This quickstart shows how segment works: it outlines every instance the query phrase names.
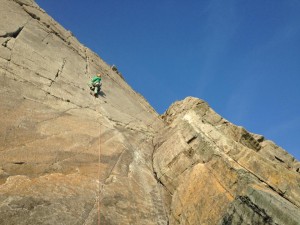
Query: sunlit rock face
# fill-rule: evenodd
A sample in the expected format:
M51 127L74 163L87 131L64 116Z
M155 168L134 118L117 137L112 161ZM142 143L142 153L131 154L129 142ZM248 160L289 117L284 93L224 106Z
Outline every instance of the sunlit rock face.
M200 224L299 224L300 218L299 213L300 197L299 163L282 149L262 136L247 132L244 128L235 126L218 115L202 100L190 97L174 104L160 117L142 96L134 91L126 82L120 72L107 64L88 48L79 43L75 37L56 22L32 0L0 0L1 9L0 32L0 208L0 224L9 225L24 224L75 224L79 225L102 224L108 225L131 224L143 225ZM104 75L101 94L98 99L91 96L87 83L92 76L99 72Z
M52 19L32 1L15 1L1 0L0 41L0 125L0 224L98 224L99 218L102 224L167 224L168 217L164 207L164 202L160 189L161 184L157 183L152 170L153 136L164 124L158 115L147 102L126 83L118 73L114 71L93 52L78 42L71 32L67 31ZM103 74L103 85L101 95L98 99L91 96L87 85L89 78L99 72Z
M166 190L170 195L168 206L170 210L170 224L299 224L300 218L299 208L300 204L300 179L298 171L298 162L284 150L269 141L265 140L263 136L250 133L243 128L234 125L213 111L205 101L190 97L182 101L174 103L162 116L168 124L155 138L154 171Z

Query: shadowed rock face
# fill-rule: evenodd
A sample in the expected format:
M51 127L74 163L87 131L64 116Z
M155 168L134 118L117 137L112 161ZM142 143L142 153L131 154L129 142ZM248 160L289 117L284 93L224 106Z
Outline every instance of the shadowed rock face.
M173 104L163 116L159 116L146 101L127 84L119 72L113 69L89 49L79 43L73 35L58 24L32 0L0 0L1 9L0 34L0 224L79 224L135 224L142 225L161 224L299 224L300 189L299 162L282 149L260 135L249 133L244 128L235 126L214 112L204 101L191 97ZM103 74L102 94L98 99L90 95L87 83L91 76L99 72Z

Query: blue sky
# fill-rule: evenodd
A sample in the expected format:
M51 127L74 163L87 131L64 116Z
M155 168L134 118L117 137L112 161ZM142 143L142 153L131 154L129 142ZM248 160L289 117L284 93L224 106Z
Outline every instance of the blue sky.
M300 160L300 22L300 0L184 0L132 0L128 1L124 0L69 0L51 1L37 0L36 2L50 15L67 29L71 31L78 40L98 54L107 63L116 65L127 81L134 89L142 94L159 113L163 113L173 101L182 100L189 95L206 100L214 110L226 119L251 131L263 135L288 151Z

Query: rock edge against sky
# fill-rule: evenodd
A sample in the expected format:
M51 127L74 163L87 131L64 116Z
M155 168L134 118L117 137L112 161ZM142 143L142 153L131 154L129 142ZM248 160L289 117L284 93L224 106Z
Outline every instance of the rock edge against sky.
M254 134L227 121L211 109L207 103L197 98L189 97L182 101L175 102L162 116L158 115L143 97L132 89L120 75L89 49L78 42L71 32L67 31L44 12L33 0L1 0L0 41L0 89L1 93L0 120L0 224L98 224L99 220L104 224L173 224L297 224L300 220L300 191L299 162L285 151L260 135ZM96 71L103 73L103 85L101 98L93 98L89 93L87 82Z

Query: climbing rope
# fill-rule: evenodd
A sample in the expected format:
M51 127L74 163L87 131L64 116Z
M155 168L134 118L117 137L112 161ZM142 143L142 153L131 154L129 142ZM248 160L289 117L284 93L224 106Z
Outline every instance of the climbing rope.
M100 120L99 129L99 140L98 157L98 225L100 225L101 220L100 216L101 204L100 193L101 195L101 187L100 182L101 184L100 177L100 169L101 163L100 165L101 161L101 122Z
M99 138L98 159L98 198L97 205L98 211L97 215L98 225L101 225L101 197L103 189L103 185L101 185L101 174L100 176L101 168L101 128L102 124L100 118L99 129ZM115 83L125 91L132 97L136 97L136 93L132 90L128 89L129 88L125 85L124 85L117 81L114 77L110 75L110 71L108 71L104 74L108 77ZM136 221L138 220L137 207L136 203L132 197L133 201L134 215ZM137 98L138 103L140 104L145 111L150 112L147 110L149 110L148 106L147 106ZM134 195L134 189L131 184L130 180L128 185L131 191L131 195ZM152 122L147 125L151 127L155 121L152 121ZM159 194L162 199L162 195L159 189ZM165 212L166 210L163 204L163 208ZM117 106L121 108L118 104L115 103ZM87 58L87 63L89 63L89 61ZM96 99L94 97L94 104ZM87 67L87 70L89 70L89 67ZM158 213L157 216L159 216Z
M101 200L100 196L102 191L101 190L101 182L100 175L101 169L100 171L101 161L101 119L100 117L99 128L99 134L98 151L98 169L97 173L98 179L98 195L96 199L97 199L97 224L100 225L101 223L101 218L100 214L101 210ZM93 101L95 104L95 97Z

